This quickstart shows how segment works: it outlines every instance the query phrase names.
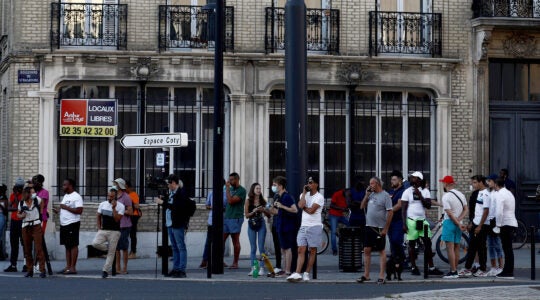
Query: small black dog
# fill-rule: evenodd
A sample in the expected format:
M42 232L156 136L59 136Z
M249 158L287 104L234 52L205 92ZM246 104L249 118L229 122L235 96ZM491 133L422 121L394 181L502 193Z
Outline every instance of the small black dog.
M403 258L402 258L398 256L392 256L387 260L386 269L386 274L387 272L386 280L391 282L392 278L397 279L399 281L401 281L402 280L401 275L403 271Z

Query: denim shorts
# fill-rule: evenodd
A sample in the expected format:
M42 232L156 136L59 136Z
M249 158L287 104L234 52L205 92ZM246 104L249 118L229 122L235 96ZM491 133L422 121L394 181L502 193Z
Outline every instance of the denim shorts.
M503 258L504 254L502 248L502 244L499 236L487 235L488 248L490 259L494 259Z
M223 232L226 233L232 234L241 232L242 225L244 221L243 217L238 219L224 219L224 225Z
M451 220L447 219L443 221L443 225L441 239L442 241L456 243L454 244L459 244L461 241L462 230Z
M129 244L129 238L131 227L120 228L120 237L118 241L116 250L128 250Z

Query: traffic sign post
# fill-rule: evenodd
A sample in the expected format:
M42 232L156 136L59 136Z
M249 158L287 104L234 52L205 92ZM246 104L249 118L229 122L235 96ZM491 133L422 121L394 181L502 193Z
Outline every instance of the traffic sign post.
M128 134L124 135L120 141L121 145L126 149L160 148L183 147L188 147L188 137L187 133L150 133L148 134Z
M129 149L163 148L188 147L188 137L187 133L148 133L146 134L126 134L121 138L120 143L124 149ZM166 211L163 206L162 235L162 245L163 249L162 253L162 272L165 276L168 272L168 233L165 224L165 219ZM169 167L169 157L167 152L157 153L156 158L156 166L162 167L163 178L165 178ZM142 164L140 167L143 168Z

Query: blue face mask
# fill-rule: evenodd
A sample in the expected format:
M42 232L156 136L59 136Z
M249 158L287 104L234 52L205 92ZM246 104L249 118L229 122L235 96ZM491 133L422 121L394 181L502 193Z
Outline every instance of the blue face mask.
M272 185L274 186L271 187L271 189L273 193L277 193L278 191L278 190L277 186Z
M33 193L31 196L32 199L36 199L37 195L36 193Z

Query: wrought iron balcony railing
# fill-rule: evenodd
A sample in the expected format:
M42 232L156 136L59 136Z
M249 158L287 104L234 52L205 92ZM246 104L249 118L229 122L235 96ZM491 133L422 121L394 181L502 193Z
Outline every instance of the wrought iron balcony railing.
M162 50L174 48L208 48L214 47L215 23L214 12L203 8L203 6L179 5L159 5L159 49ZM228 5L225 9L225 51L234 51L234 8Z
M523 18L540 18L540 0L474 0L472 5L473 15L474 18L483 17L500 17Z
M340 33L339 10L335 9L307 9L306 16L306 38L307 42L306 46L308 51L322 51L331 54L335 54L339 53L339 41ZM265 47L266 53L271 53L285 49L285 8L277 8L267 7L265 16L266 20L265 39Z
M370 55L378 55L382 53L425 55L430 55L433 57L441 55L442 33L441 13L419 13L397 12L369 11L369 47Z
M51 26L50 33L51 49L55 47L59 48L63 46L88 46L115 47L118 49L125 49L127 45L127 4L100 4L78 3L59 3L51 3Z

